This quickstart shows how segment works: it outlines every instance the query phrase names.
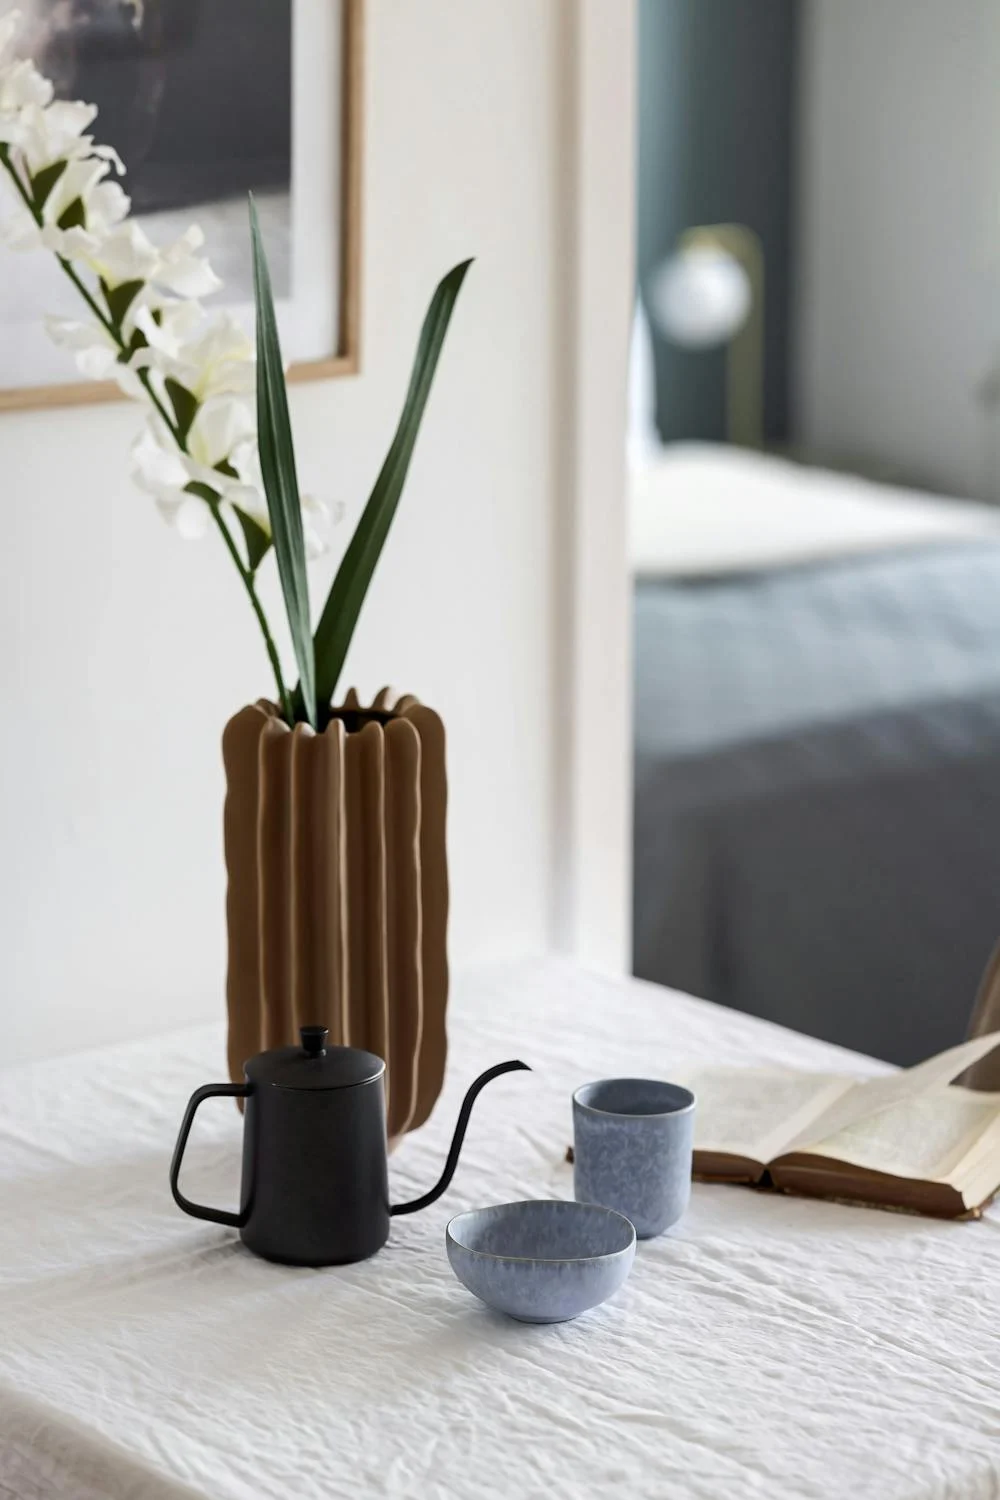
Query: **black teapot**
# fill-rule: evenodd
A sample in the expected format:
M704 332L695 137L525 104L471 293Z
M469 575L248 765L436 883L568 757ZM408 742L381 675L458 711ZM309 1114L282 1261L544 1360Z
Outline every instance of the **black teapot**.
M442 1176L430 1191L409 1203L389 1206L383 1060L368 1051L342 1046L326 1047L327 1027L301 1026L301 1044L262 1052L244 1064L245 1083L206 1084L191 1095L182 1121L170 1170L171 1191L179 1207L189 1215L236 1228L247 1248L266 1258L289 1264L319 1266L357 1261L374 1255L388 1240L391 1216L416 1212L437 1200L451 1183L474 1102L484 1085L504 1073L528 1068L517 1060L496 1065L477 1078L465 1096ZM216 1095L246 1099L240 1210L232 1213L191 1202L177 1186L183 1155L196 1110L202 1101Z

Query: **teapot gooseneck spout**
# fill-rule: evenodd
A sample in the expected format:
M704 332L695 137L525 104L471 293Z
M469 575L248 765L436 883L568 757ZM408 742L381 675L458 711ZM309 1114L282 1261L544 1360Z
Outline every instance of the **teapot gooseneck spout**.
M468 1090L463 1101L448 1155L442 1175L434 1187L419 1198L390 1208L390 1214L395 1216L417 1212L435 1202L448 1188L454 1175L473 1107L480 1092L489 1083L503 1074L516 1071L531 1071L528 1065L519 1060L512 1060L491 1067L476 1079Z

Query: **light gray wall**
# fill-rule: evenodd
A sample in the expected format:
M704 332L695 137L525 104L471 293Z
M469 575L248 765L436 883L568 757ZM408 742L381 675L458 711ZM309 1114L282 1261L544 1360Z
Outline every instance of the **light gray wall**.
M798 273L793 423L798 439L837 455L871 455L897 466L903 474L946 492L979 495L988 483L989 433L975 391L989 363L1000 324L1000 290L996 275L1000 238L1000 119L993 101L1000 17L994 0L803 0L797 141Z

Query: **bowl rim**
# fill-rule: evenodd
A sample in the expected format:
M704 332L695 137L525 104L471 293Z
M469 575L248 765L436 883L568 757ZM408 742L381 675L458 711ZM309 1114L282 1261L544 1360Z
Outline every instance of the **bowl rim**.
M636 1250L637 1236L634 1224L624 1215L603 1205L585 1203L575 1199L537 1198L483 1205L479 1208L465 1210L451 1218L446 1226L446 1245L453 1245L465 1255L474 1256L482 1260L514 1264L555 1265L597 1264L616 1260ZM616 1250L589 1255L570 1256L506 1255L487 1250L474 1249L462 1243L453 1232L453 1228L462 1218L503 1209L511 1209L551 1203L563 1204L574 1210L605 1215L624 1224L631 1233L628 1242Z
M583 1113L599 1117L631 1121L682 1117L694 1111L696 1104L696 1095L684 1085L673 1083L669 1079L623 1076L595 1079L580 1085L572 1094L573 1107ZM649 1111L640 1113L608 1110L588 1103L579 1096L585 1091L606 1084L641 1084L667 1087L686 1097L686 1102L670 1109Z

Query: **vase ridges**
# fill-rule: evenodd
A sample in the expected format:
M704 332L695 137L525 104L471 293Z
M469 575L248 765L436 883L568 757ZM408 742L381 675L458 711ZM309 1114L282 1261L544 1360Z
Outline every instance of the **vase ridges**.
M258 913L264 1047L282 1046L294 1033L293 970L294 943L292 894L293 878L292 853L292 767L293 736L282 720L268 720L259 739L258 865Z
M366 898L366 851L365 826L361 801L363 795L362 766L363 749L359 735L344 735L343 781L344 819L341 840L341 855L345 876L341 917L346 983L345 1001L340 1021L341 1030L336 1039L344 1044L368 1048L371 1030L367 1022L368 976L364 943L355 936L354 929Z
M298 1024L325 1024L332 1042L365 1047L387 1063L387 1123L391 1143L426 1119L441 1089L446 1053L444 1022L448 977L445 943L448 896L445 844L446 789L443 728L439 717L412 697L384 687L366 711L353 688L321 734L302 724L290 729L275 705L263 700L233 716L222 737L227 784L225 823L227 869L229 1065L233 1080L241 1078L243 1061L263 1048L296 1043Z
M224 829L227 858L227 923L229 938L229 959L227 979L228 1035L227 1058L231 1078L241 1078L243 1062L260 1049L262 1032L262 1003L257 935L258 891L257 823L255 812L259 800L258 777L258 745L266 717L256 706L243 709L226 724L222 747L227 789L224 811Z
M449 979L446 938L449 895L446 844L447 789L444 726L438 714L412 698L405 712L405 718L417 731L421 744L420 782L421 956L423 998L421 1045L417 1097L409 1128L416 1129L427 1120L443 1086L447 1054L447 1039L445 1021Z
M384 737L381 726L372 721L347 738L348 795L347 804L349 876L348 885L348 948L351 964L350 984L353 995L366 997L365 1007L350 1013L358 1025L358 1035L351 1035L349 1043L366 1048L384 1059L391 1080L392 1059L389 1052L388 1003L386 965Z
M349 1009L350 992L347 973L347 857L345 748L346 734L342 722L333 721L315 743L323 765L322 784L316 795L323 798L316 807L317 827L325 830L326 838L324 917L328 942L329 983L323 1019L333 1038L348 1044L351 1031Z
M405 719L394 719L384 727L385 754L386 915L388 993L393 997L389 1012L389 1050L394 1060L388 1126L391 1137L405 1133L416 1109L422 1026L421 902L419 849L421 740L414 726Z
M327 841L322 827L317 827L316 810L326 811L322 760L316 755L317 737L309 725L297 723L292 734L290 778L290 833L291 995L291 1030L294 1035L303 1024L325 1024L332 979L329 969L329 947L325 936L324 907L328 875Z

